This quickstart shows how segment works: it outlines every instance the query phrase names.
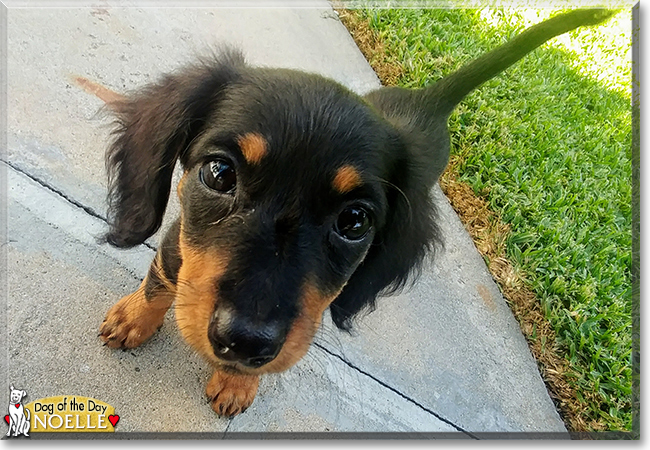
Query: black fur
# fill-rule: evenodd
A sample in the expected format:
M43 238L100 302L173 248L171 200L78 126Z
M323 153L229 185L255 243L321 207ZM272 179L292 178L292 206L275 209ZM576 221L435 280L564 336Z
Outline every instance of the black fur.
M612 14L601 10L577 10L532 27L514 40L425 89L382 88L362 98L326 78L288 70L247 67L240 54L232 50L167 77L118 105L119 127L107 157L110 185L110 230L105 239L117 247L130 247L141 243L159 229L170 191L172 171L178 159L187 173L182 201L182 229L191 245L200 248L227 248L232 257L225 275L219 281L220 296L237 312L259 321L289 323L298 313L297 299L304 281L310 277L323 293L341 292L331 306L333 321L342 329L350 329L352 318L365 308L373 308L378 295L401 289L429 251L442 243L430 190L446 166L449 154L448 116L465 95L550 38L578 26L598 23ZM202 182L199 173L205 163L222 155L234 161L238 182L234 195L211 192ZM334 232L338 214L349 204L362 204L371 214L373 225L366 238L348 243ZM245 162L237 139L249 133L259 133L268 143L268 155L257 165ZM337 169L347 164L360 170L364 186L344 194L334 192L330 186ZM167 279L174 280L181 262L176 248L162 262ZM165 240L174 249L180 232L176 225Z

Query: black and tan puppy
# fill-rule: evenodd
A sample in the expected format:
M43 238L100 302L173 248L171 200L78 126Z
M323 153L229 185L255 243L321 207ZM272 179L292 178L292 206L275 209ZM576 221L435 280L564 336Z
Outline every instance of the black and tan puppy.
M130 247L140 244L159 229L170 192L173 170L178 159L184 172L177 189L182 213L164 237L149 271L140 288L111 307L101 328L101 339L111 347L137 347L160 327L165 313L174 301L178 326L187 342L209 361L216 370L206 389L215 412L228 417L244 411L253 401L261 374L286 370L298 361L307 351L327 307L338 328L349 329L353 316L365 308L373 308L377 295L399 289L419 265L427 251L441 242L430 190L449 161L448 116L465 95L550 38L583 25L597 24L612 14L603 10L576 10L533 26L512 41L425 89L383 88L361 97L324 77L288 70L247 67L239 53L228 51L174 74L128 98L103 93L119 117L116 138L108 151L110 226L106 241L118 247Z

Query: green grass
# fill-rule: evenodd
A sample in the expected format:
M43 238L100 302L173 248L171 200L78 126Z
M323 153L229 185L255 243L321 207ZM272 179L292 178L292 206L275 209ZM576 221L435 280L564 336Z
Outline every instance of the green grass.
M600 27L580 30L551 41L467 97L451 117L452 153L461 156L460 177L491 205L513 229L507 243L507 256L518 271L526 276L553 328L574 375L571 380L580 396L585 396L584 418L587 423L599 423L608 430L630 430L632 421L631 400L631 226L631 66L629 54L631 43L631 13L628 8ZM405 72L398 83L409 88L427 85L508 39L529 25L558 11L488 11L466 10L364 9L357 11L370 20L371 28L380 34L389 56L402 65Z

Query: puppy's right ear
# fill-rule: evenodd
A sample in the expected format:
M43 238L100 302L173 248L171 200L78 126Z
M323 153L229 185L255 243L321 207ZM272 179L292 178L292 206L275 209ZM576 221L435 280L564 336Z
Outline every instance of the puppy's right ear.
M183 160L189 143L202 130L207 116L217 105L225 87L237 78L245 64L241 53L227 50L220 55L184 69L177 73L165 76L161 81L145 88L135 95L112 101L108 106L117 116L115 138L106 155L109 191L108 198L108 209L109 232L104 236L107 242L117 247L131 247L140 244L159 229L168 200L173 171L177 159Z

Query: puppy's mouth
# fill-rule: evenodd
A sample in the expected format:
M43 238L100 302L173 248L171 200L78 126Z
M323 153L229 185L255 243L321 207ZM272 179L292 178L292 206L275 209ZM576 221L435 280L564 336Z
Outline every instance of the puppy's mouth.
M252 369L243 365L239 363L230 363L223 361L219 359L220 363L219 368L223 371L235 375L256 375L262 372L260 369Z

